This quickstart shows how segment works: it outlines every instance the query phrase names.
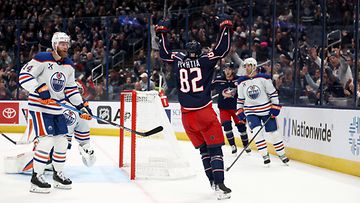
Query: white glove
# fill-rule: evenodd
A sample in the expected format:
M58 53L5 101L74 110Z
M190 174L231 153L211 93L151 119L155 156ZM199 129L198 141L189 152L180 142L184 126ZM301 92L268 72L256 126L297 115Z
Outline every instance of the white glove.
M94 150L89 143L82 145L81 147L79 144L79 149L80 153L82 156L82 160L85 166L90 167L96 162L96 157L94 151Z

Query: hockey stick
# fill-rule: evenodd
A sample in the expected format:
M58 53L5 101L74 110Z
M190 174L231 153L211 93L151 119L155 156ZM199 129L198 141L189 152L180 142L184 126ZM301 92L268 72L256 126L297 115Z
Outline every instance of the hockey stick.
M256 137L259 133L261 131L271 118L271 116L269 116L269 117L260 128L258 131L249 142L243 149L240 153L232 163L229 167L226 168L226 171L229 171L232 167L237 161L244 152L250 145L252 142Z
M111 125L121 128L125 130L136 134L141 136L146 137L157 133L162 131L163 129L163 127L161 126L159 126L151 130L144 132L139 132L126 127L122 125L117 124L110 121L108 121L97 116L93 115L91 115L91 117L98 120ZM64 104L60 102L56 101L56 103L63 107L76 112L81 113L79 114L85 113L79 110L74 107Z
M25 109L23 108L21 109L27 123L27 121L28 117Z
M0 134L9 141L15 145L19 145L28 144L32 143L32 141L16 141L12 139L6 135L1 131L0 130Z
M218 94L214 94L216 95L212 95L212 99L214 99L220 95Z

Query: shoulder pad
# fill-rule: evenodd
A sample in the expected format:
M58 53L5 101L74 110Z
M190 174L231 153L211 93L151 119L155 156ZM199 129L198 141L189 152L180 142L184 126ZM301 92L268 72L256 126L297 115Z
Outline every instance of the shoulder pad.
M239 84L244 81L248 80L250 78L247 76L240 76L238 79L237 84Z
M34 60L36 60L40 62L51 61L55 62L55 61L53 57L51 52L40 52L38 53L34 56Z
M261 73L257 74L254 78L260 78L271 79L271 76L267 74Z
M68 57L64 59L64 65L69 65L74 66L73 61L69 58Z

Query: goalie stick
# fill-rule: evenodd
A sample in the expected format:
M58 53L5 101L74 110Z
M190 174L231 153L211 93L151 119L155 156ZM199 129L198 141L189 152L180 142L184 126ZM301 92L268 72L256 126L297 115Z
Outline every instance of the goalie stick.
M12 139L6 135L1 131L0 130L0 134L9 141L15 145L20 145L29 144L33 142L34 141L16 141Z
M269 116L269 117L260 128L258 131L249 142L243 149L240 153L232 163L229 167L226 168L226 171L229 171L232 167L237 161L243 153L250 145L252 142L256 137L259 133L261 131L271 118L271 116Z
M163 127L161 126L159 126L151 130L144 132L139 132L126 127L122 125L117 124L113 122L106 120L94 115L91 115L91 117L98 120L111 125L121 128L125 130L136 134L141 136L146 137L157 133L162 131L163 129ZM81 113L85 113L79 110L74 107L64 104L60 102L56 101L56 103L63 107L76 112Z

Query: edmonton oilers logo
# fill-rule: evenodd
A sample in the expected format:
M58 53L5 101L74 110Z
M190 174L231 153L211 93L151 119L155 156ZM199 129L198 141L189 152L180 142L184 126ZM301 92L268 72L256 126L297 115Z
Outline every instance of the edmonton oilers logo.
M53 74L50 79L50 83L54 91L59 92L63 90L65 86L65 83L66 79L63 73L59 72L57 72Z
M74 124L76 120L76 115L73 111L69 110L65 110L63 113L64 117L65 117L65 121L67 126L70 126Z
M247 89L247 93L248 97L254 100L258 98L260 94L260 88L258 86L254 85L250 86Z
M349 126L349 131L348 142L350 146L351 153L354 155L359 156L360 152L360 117L356 116L352 118L352 121Z

